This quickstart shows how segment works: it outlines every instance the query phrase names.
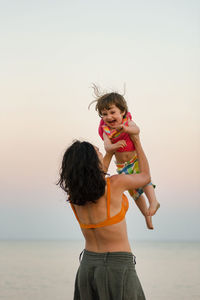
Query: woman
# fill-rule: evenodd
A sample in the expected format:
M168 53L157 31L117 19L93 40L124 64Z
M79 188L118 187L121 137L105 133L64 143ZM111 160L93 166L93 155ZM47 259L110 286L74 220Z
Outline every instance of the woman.
M125 216L128 206L128 200L123 193L127 190L141 188L151 181L148 163L140 142L139 136L133 136L138 158L141 173L128 175L125 174L117 175L105 178L105 174L111 160L113 153L106 153L105 157L100 153L98 148L87 142L75 141L66 151L63 158L59 183L62 188L67 192L71 206L80 225L85 241L85 248L81 262L76 276L74 296L74 300L123 300L146 299L135 270L135 258L131 251L130 245L128 240Z

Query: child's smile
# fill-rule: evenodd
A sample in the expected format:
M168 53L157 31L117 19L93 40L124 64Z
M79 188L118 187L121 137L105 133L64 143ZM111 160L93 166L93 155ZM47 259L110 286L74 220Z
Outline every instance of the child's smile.
M101 112L102 118L106 125L107 125L111 128L114 129L118 126L122 124L124 114L126 113L121 111L117 106L113 104L113 105L110 106L108 110L106 109L105 109Z

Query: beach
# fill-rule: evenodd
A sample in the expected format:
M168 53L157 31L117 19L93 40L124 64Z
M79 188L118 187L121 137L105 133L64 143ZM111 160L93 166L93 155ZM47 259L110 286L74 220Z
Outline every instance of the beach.
M69 300L73 299L73 288L75 275L79 264L79 255L84 247L84 241L57 241L1 241L0 244L0 300L41 300L45 299L52 300ZM200 299L200 287L199 283L200 273L200 242L171 242L157 241L153 242L141 241L131 241L132 250L136 257L136 269L144 290L147 300L183 300Z

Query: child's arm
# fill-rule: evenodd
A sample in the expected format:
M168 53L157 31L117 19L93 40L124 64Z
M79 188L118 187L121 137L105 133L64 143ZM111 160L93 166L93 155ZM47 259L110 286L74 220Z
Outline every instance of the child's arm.
M138 126L131 120L129 120L128 125L129 126L123 125L121 125L117 127L117 130L120 131L128 133L130 136L131 138L131 135L135 135L139 134L140 130Z
M113 153L118 149L122 147L122 148L126 146L126 142L125 140L121 140L116 143L112 144L111 140L108 137L104 132L103 135L104 143L104 147L107 153L108 152L113 152Z

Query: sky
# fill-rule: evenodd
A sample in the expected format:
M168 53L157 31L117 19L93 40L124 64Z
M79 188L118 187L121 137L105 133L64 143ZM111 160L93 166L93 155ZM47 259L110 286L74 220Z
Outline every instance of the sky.
M1 130L0 183L0 239L82 239L79 227L66 200L66 195L55 185L58 179L62 156L74 139L78 139L90 141L104 151L102 142L97 133L99 118L93 105L88 111L88 104L95 99L91 87L92 83L96 83L105 91L116 91L123 94L125 84L126 90L125 96L130 111L141 130L141 140L150 164L152 180L156 185L156 195L162 206L153 219L155 229L151 231L146 229L144 219L131 199L127 219L129 238L139 240L200 240L200 178L199 174L200 132L199 112L200 108L200 70L200 2L196 0L143 1L96 1L92 0L22 1L1 1L0 18L1 49L0 88L0 126ZM111 162L110 173L115 174L114 160Z

